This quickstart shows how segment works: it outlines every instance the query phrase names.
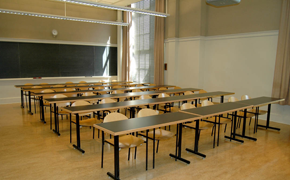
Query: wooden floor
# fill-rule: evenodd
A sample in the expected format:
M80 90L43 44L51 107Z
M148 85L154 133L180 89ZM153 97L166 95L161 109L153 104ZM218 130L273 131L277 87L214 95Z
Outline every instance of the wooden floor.
M160 142L159 152L156 156L156 167L152 170L152 141L150 141L149 148L149 170L145 172L145 144L138 149L136 161L131 153L131 160L127 161L128 150L124 149L120 151L120 175L121 179L194 179L198 180L203 179L207 180L218 179L259 179L263 180L268 179L279 180L290 179L290 125L286 125L277 123L271 123L271 125L281 128L280 132L258 129L258 134L253 134L252 122L251 127L247 127L247 135L259 138L256 142L245 139L244 144L228 141L223 138L223 132L219 147L212 148L212 138L209 130L201 133L200 146L200 151L208 156L204 159L186 152L184 148L193 148L194 131L189 129L184 129L183 134L182 157L192 162L188 165L170 158L168 153L174 153L175 147L175 139ZM106 174L108 171L113 172L113 148L108 145L105 146L105 153L104 168L100 169L101 147L101 142L99 138L92 139L92 129L81 127L81 146L87 152L83 154L73 148L69 141L69 125L68 120L64 118L60 123L60 137L56 136L49 128L49 123L44 124L39 121L39 114L33 115L28 115L26 109L21 109L19 104L12 104L8 105L0 105L0 179L81 179L110 179ZM75 128L73 128L73 142L75 142ZM47 111L46 116L48 121L49 115ZM171 130L175 131L175 127L171 127ZM259 123L265 123L263 120Z

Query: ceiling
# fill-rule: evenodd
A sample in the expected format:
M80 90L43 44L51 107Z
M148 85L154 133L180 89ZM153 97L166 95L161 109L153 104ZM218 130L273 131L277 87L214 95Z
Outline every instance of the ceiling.
M139 1L141 0L86 0L89 1L101 3L115 5L122 6L126 6Z

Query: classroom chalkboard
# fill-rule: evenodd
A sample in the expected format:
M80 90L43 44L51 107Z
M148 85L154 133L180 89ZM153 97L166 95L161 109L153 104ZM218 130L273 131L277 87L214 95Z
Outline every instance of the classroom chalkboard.
M10 42L0 42L0 78L19 78L42 77L57 77L80 76L102 76L106 73L111 76L117 76L117 47L97 46L73 45L54 44L34 43Z

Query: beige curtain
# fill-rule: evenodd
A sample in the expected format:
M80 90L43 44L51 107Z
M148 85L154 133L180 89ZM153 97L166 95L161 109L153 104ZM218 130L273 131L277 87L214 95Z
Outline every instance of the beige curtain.
M129 23L129 26L123 26L122 29L122 77L121 75L122 81L129 81L130 79L130 43L129 32L132 25L132 13L127 12L123 12L123 18L124 22Z
M154 82L156 85L160 85L164 84L164 23L165 19L162 17L155 17L155 25L154 44ZM164 13L165 11L165 0L156 0L155 9L155 11Z
M285 101L280 103L282 105L290 105L290 87L289 89L290 83L289 85L290 77L290 0L283 0L282 7L280 24L278 42L278 43L275 68L274 75L272 94L273 97L280 98L285 98Z

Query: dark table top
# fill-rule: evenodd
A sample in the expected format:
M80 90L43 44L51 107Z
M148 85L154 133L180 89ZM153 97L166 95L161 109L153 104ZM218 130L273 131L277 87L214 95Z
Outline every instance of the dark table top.
M198 89L194 88L185 88L183 89L176 89L168 90L154 91L136 92L127 93L117 94L107 94L103 95L87 96L74 97L60 98L49 98L45 99L46 101L50 103L54 103L59 102L57 103L64 102L68 102L80 100L91 100L96 99L113 98L132 97L137 97L143 95L157 95L163 93L176 93L188 91L195 91ZM33 93L38 96L43 95L52 95L56 93ZM81 92L79 91L74 91L77 92Z
M234 102L226 102L228 103L224 103L208 106L202 107L189 109L185 110L182 110L182 112L198 115L203 116L203 118L222 114L241 110L251 108L252 106L253 105L240 104L242 103Z
M56 89L73 88L81 88L88 87L86 88L96 87L100 87L117 86L124 86L126 85L121 85L115 84L117 85L98 85L82 86L77 86L61 87L54 87L38 88L31 88L23 89L23 91L32 91L36 90L36 91L40 90L49 89ZM97 89L97 91L104 91L121 90L126 90L143 89L151 89L165 87L176 87L172 85L159 85L157 86L150 86L134 87L121 88L115 89Z
M261 106L270 104L275 103L282 101L283 101L285 100L280 98L266 97L256 97L258 98L254 98L246 100L236 101L239 103L249 105L257 106Z
M201 118L199 117L201 116L194 115L178 112L174 113L164 113L166 114L152 116L137 118L130 119L104 123L100 124L95 124L94 126L99 129L105 131L103 132L109 133L113 135L121 135L126 134L131 132L147 130L148 129L156 128L164 126L172 125L189 121L193 121Z
M105 84L116 83L123 84L130 83L134 83L131 81L119 81L113 82L109 81L111 82L95 82L79 83L68 83L70 84L63 83L47 84L43 85L45 84L41 84L25 85L15 85L15 87L24 87L39 86L43 86L58 85L68 85L77 84L75 85L80 84L91 84L100 83ZM149 84L147 83L139 83L142 84Z
M175 96L164 98L158 98L139 100L135 100L120 102L104 104L91 105L83 106L71 107L61 108L64 110L71 113L82 113L95 111L106 110L123 108L128 107L134 107L152 104L159 104L167 102L172 102L188 100L193 99L198 99L202 97L210 97L212 96L207 96L208 93L203 93L201 94L196 94L193 98L193 95ZM215 94L216 97L217 95L217 93L213 93L211 94ZM222 92L221 95L224 95L224 92Z
M233 92L229 92L215 91L217 92L212 92L197 94L188 95L178 96L174 96L162 98L157 98L153 99L152 104L156 104L167 103L179 101L192 100L203 98L206 98L220 96L230 95L234 94Z

